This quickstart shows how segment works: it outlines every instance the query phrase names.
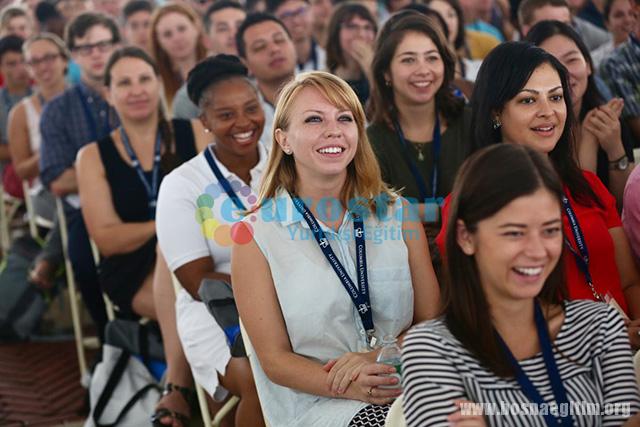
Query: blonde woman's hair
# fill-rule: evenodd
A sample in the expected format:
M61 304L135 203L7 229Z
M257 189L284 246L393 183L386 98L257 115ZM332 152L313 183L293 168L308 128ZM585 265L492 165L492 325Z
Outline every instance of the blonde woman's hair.
M32 44L38 41L47 41L54 45L58 49L59 53L65 61L69 61L71 56L69 51L66 45L62 39L58 36L52 33L44 32L32 36L25 41L22 48L25 55Z
M315 71L299 74L282 89L276 106L272 134L272 147L261 187L257 206L261 206L268 200L274 198L279 190L283 189L297 195L298 179L293 155L286 155L275 139L276 129L288 130L290 124L293 104L304 88L315 88L335 107L347 110L353 114L358 130L358 138L355 156L347 167L347 177L340 194L340 201L348 208L353 201L358 201L359 208L367 208L373 213L382 213L386 211L386 206L376 206L382 201L388 204L396 200L399 196L382 181L380 168L365 131L365 113L356 95L348 84L338 77L323 71Z

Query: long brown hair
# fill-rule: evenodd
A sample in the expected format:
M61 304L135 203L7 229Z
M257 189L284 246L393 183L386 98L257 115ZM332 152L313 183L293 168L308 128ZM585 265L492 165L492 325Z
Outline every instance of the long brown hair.
M391 124L393 120L397 118L398 111L395 103L393 89L386 81L385 74L389 72L392 59L398 46L408 32L417 32L426 35L436 46L444 64L444 75L441 87L437 91L435 97L438 110L448 121L457 118L461 113L465 102L454 95L450 85L454 78L455 68L455 55L441 30L440 25L431 18L415 11L408 10L399 12L391 16L380 31L377 38L372 66L373 81L370 106L371 110L372 123L382 123Z
M358 129L358 139L356 152L354 158L347 167L347 178L341 193L341 201L346 207L353 199L362 202L361 206L379 214L385 212L387 206L381 206L379 202L389 203L396 200L397 196L382 180L380 169L365 130L365 113L356 95L346 82L331 74L320 71L299 74L282 89L276 107L272 135L273 144L259 194L258 206L262 206L267 200L274 198L279 190L283 189L293 194L297 193L297 175L294 156L286 155L275 139L276 129L287 130L290 124L293 105L303 89L308 87L316 89L335 106L352 112Z
M557 200L559 211L563 192L561 181L548 157L526 146L511 144L496 144L480 150L467 159L460 169L453 188L446 238L446 275L443 287L443 309L448 328L459 341L487 368L499 376L506 377L513 375L513 370L498 341L492 323L489 305L483 290L475 257L464 253L457 240L457 228L460 220L471 234L475 233L479 222L494 215L516 198L529 195L540 189L548 190ZM538 298L546 307L558 304L569 296L563 276L563 262L558 262L544 284Z
M184 81L176 73L169 55L161 48L158 38L156 28L161 18L170 13L177 13L186 16L193 24L196 27L198 34L196 45L196 63L200 61L206 57L206 48L204 45L202 27L200 19L193 9L184 3L168 3L155 10L151 20L151 51L157 65L161 79L163 83L165 97L168 106L171 106L174 96Z

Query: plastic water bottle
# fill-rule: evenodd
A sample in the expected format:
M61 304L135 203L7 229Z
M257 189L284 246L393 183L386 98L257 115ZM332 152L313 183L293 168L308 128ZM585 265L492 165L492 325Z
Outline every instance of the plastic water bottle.
M400 380L401 382L401 351L397 343L397 339L390 335L383 337L382 347L375 362L392 366L396 369L396 372L385 376L394 377L398 379L398 383L393 385L384 385L378 386L379 388L394 389L401 387Z

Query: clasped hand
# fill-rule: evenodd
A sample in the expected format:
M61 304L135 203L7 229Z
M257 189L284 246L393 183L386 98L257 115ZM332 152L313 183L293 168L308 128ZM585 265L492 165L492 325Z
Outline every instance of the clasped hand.
M379 405L390 403L402 393L398 379L389 375L396 372L395 367L375 362L375 352L363 353L357 353L349 352L337 359L332 359L322 367L328 373L327 380L327 385L334 396L357 400ZM379 388L379 386L390 386L394 388Z
M625 102L619 98L614 98L607 103L591 110L587 113L583 121L583 129L593 135L602 149L609 154L616 156L622 151L622 147L621 132L619 118Z

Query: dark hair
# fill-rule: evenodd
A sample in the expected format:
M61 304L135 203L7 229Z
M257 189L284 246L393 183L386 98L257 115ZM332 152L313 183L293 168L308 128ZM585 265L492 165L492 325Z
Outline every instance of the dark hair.
M593 204L602 205L599 200L583 176L576 162L573 129L575 119L570 98L570 88L566 69L554 56L528 42L505 42L494 48L484 60L479 70L471 100L471 116L470 125L472 132L472 142L475 149L502 142L501 130L493 127L493 115L502 111L506 103L515 97L526 84L534 70L545 63L551 65L559 75L562 85L567 113L565 125L559 140L549 156L563 182L569 189L573 197L580 203L588 206Z
M261 4L264 4L266 10L266 4L264 0L246 0L245 5L245 10L249 13L257 12L261 11L259 10L258 9Z
M546 6L559 7L564 7L568 9L570 8L566 0L522 0L517 9L518 22L520 26L525 25L530 25L534 19L534 15L535 11Z
M289 38L291 39L291 35L283 22L271 14L263 12L252 12L254 13L249 13L238 29L236 36L236 44L239 56L246 59L246 45L244 39L244 33L252 26L265 22L271 21L276 23L281 26Z
M237 56L223 54L219 54L215 56L207 58L199 63L189 72L187 80L187 92L191 101L202 109L205 105L200 105L204 94L214 85L220 82L235 77L248 78L248 71Z
M117 24L113 19L101 13L87 12L79 15L70 22L66 28L65 33L65 41L70 51L75 50L75 39L84 37L90 29L96 26L102 26L108 29L112 35L112 43L116 44L120 42L121 39Z
M159 117L158 127L164 148L161 161L161 167L164 173L168 173L181 164L181 158L176 154L175 143L175 137L171 123L165 118L161 102L158 107L159 111L158 117ZM127 58L133 58L138 59L150 65L157 77L160 76L158 66L151 56L141 48L134 46L127 46L118 49L112 53L105 68L104 81L105 85L109 86L111 82L111 72L114 66L121 60Z
M560 35L570 39L575 43L585 60L591 70L591 74L587 78L587 87L583 97L579 118L581 122L589 111L605 103L604 98L598 89L594 78L595 70L591 56L588 49L580 37L572 27L564 23L557 21L541 21L532 27L528 33L525 40L539 46L546 40L556 35Z
M466 41L465 39L466 37L465 23L463 10L458 0L443 0L451 6L455 11L457 15L458 19L458 25L456 38L454 41L454 46L457 51L464 48ZM434 0L423 0L424 4L428 5ZM444 20L444 16L440 18ZM446 28L446 21L445 26Z
M343 25L348 22L354 17L358 17L369 22L373 26L374 34L377 33L378 27L376 22L368 9L360 3L350 2L346 2L339 5L334 11L330 19L328 26L328 31L326 55L326 64L328 71L333 72L339 65L344 65L345 61L343 49L340 43L340 32Z
M127 2L122 10L122 15L124 23L134 14L142 11L152 13L154 6L147 0L131 0Z
M6 53L11 52L22 54L22 48L24 41L21 37L14 35L8 35L0 39L0 62Z
M465 254L457 241L458 222L462 221L467 231L472 234L476 232L478 223L494 215L515 199L532 194L540 189L548 190L557 199L559 212L563 191L562 184L556 172L546 156L528 147L512 144L500 144L477 151L465 161L458 172L453 188L446 237L446 279L443 284L442 298L445 321L450 331L485 367L501 377L507 377L515 374L496 337L495 330L492 324L489 304L482 287L479 270L474 256ZM538 296L539 300L547 304L558 304L569 296L563 276L563 262L559 261L545 282Z
M422 14L428 17L432 18L438 22L446 40L448 40L450 33L446 22L442 16L437 12L426 5L422 3L412 3L399 9L402 10L414 11Z
M275 11L282 5L291 0L265 0L266 7L266 11L270 13L275 14ZM301 0L308 4L310 2L307 0Z
M229 8L236 9L240 10L244 12L245 10L241 4L236 1L232 0L219 0L211 4L207 10L204 16L204 23L207 33L210 29L211 23L211 15L221 10Z
M57 19L63 19L63 18L59 11L55 7L54 5L46 1L40 1L36 6L34 12L35 17L39 24L45 24L48 20Z
M454 119L460 115L465 101L453 94L450 85L454 78L455 66L455 55L444 36L433 19L414 11L399 11L390 17L381 30L377 38L372 67L373 80L372 85L372 93L370 106L372 115L372 123L389 123L398 116L392 87L387 85L385 75L389 71L392 58L398 46L408 32L417 32L423 34L433 41L436 46L444 64L444 75L442 84L436 93L435 98L438 111L448 120Z
M609 21L609 15L610 15L613 4L616 0L605 0L605 2L603 8L602 16L604 21L607 22Z

